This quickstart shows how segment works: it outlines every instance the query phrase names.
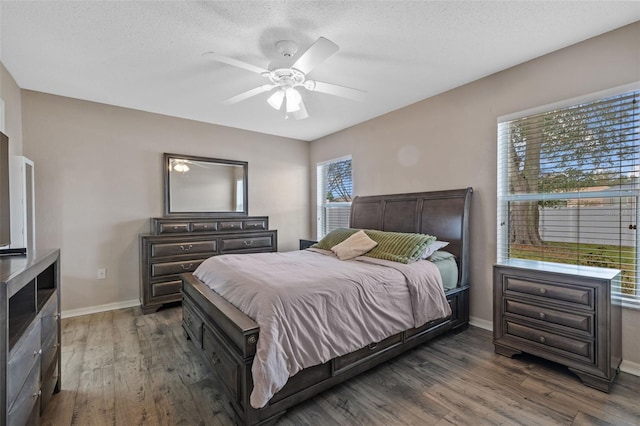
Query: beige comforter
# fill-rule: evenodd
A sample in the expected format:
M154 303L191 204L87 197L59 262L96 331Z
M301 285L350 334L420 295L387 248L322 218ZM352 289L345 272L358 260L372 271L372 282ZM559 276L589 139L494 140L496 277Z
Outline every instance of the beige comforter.
M252 369L254 385L250 401L254 408L264 407L271 397L287 383L287 379L306 367L320 364L412 327L418 327L431 320L448 316L451 312L445 297L439 272L431 262L419 261L408 265L363 257L343 262L332 254L304 250L284 253L263 253L247 255L230 255L211 257L201 264L193 274L259 324L260 332Z

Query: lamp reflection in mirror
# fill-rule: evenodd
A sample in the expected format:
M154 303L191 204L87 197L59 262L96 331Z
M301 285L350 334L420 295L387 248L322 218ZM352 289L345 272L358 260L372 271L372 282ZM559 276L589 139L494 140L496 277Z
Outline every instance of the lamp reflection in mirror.
M185 162L178 160L172 159L171 161L173 170L177 172L184 173L185 173L190 170L189 169L189 168Z

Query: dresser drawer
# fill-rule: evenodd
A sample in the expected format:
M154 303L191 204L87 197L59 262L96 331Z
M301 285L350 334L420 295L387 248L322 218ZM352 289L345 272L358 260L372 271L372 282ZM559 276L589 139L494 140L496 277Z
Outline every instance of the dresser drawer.
M593 341L585 341L571 338L546 331L540 330L529 326L506 320L505 325L506 334L528 340L540 348L552 350L557 349L567 353L577 355L579 360L594 363L594 346Z
M229 389L232 395L236 396L236 400L240 387L239 382L241 375L240 366L235 362L233 357L223 342L221 337L207 326L203 326L203 349L207 357L213 366L214 371L221 377L222 381Z
M201 241L180 242L176 243L152 243L150 247L151 258L178 255L197 253L215 253L217 250L217 242L214 238L213 240Z
M504 281L504 290L506 294L532 295L552 301L560 301L570 303L590 309L594 309L594 288L555 284L546 284L542 282L521 277L505 276Z
M42 337L41 341L43 342L50 336L55 334L57 338L58 332L58 328L60 317L58 310L57 296L54 292L54 294L49 300L43 309L41 313L41 333Z
M38 403L40 394L40 364L36 363L28 373L27 379L9 410L7 425L29 425L34 411L40 412Z
M57 384L59 376L58 367L57 362L46 372L42 370L42 379L41 392L40 399L41 397L40 405L41 409L40 412L43 413L50 400L50 399L54 392Z
M57 359L56 355L58 350L58 338L57 333L51 334L42 345L42 351L41 360L42 370L46 371L50 369L52 365Z
M218 223L218 230L221 231L234 231L241 230L242 228L242 221L223 221Z
M356 351L337 358L333 361L335 372L361 363L368 359L371 356L392 347L402 343L402 333L400 333L389 337L379 342L373 343Z
M187 260L179 262L172 262L156 263L151 265L151 277L160 277L166 275L179 274L187 272L192 272L206 259L199 259L195 260Z
M217 231L218 229L218 223L214 221L204 221L200 222L192 222L191 227L191 231L194 232L208 232Z
M526 303L505 299L505 314L514 314L536 319L552 325L558 325L584 332L589 336L593 336L593 329L594 315L585 313L561 311Z
M27 335L23 337L10 353L7 365L7 401L13 401L24 384L30 372L36 364L39 366L41 357L41 326L39 321L36 321L33 327Z
M247 220L243 222L243 229L246 230L265 230L267 229L267 225L266 220Z
M159 234L180 233L185 233L190 231L190 226L189 222L182 222L180 223L160 223L158 231Z
M151 296L154 298L171 295L177 294L181 292L182 281L178 280L174 280L165 282L153 283L151 285Z
M270 236L255 236L257 237L225 238L221 239L221 252L227 252L241 250L246 250L263 248L269 248L273 246L273 238Z

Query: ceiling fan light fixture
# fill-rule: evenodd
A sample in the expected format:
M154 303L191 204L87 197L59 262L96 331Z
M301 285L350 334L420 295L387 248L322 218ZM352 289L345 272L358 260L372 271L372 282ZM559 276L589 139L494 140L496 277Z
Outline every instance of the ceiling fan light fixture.
M285 92L282 90L278 90L272 94L267 100L270 106L277 110L280 110L282 106L285 95Z
M300 110L300 106L302 99L300 93L296 89L292 88L288 88L286 91L286 109L288 113L295 112Z

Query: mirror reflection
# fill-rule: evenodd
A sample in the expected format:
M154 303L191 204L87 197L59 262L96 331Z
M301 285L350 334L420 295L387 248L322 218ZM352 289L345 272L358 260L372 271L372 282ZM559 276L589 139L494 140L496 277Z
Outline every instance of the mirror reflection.
M167 172L165 180L166 184L165 193L165 214L170 215L182 214L201 215L225 213L243 215L247 215L247 162L170 154L165 154L165 165Z

